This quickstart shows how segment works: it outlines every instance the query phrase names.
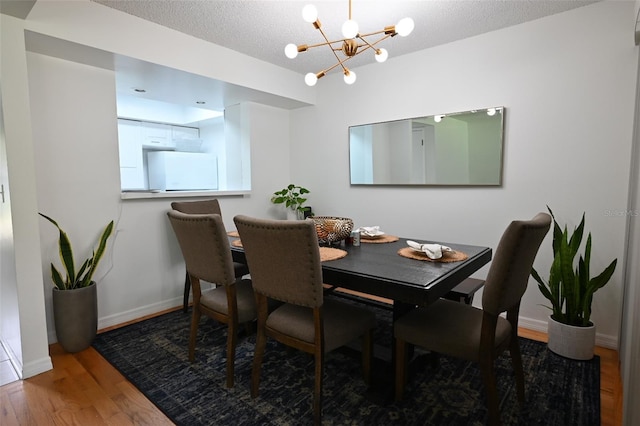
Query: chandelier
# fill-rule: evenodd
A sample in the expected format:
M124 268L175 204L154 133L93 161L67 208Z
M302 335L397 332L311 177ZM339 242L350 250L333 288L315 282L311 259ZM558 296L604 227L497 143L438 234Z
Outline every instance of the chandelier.
M293 60L300 52L304 52L311 48L328 45L336 59L337 63L317 73L309 72L305 77L306 84L313 87L319 78L337 67L342 67L345 83L352 84L356 81L356 73L344 66L345 62L365 51L371 49L375 54L376 61L382 63L389 57L386 49L375 46L385 39L399 35L403 37L409 35L415 27L412 18L403 18L394 26L388 26L379 31L365 34L360 34L358 24L352 18L351 0L349 0L349 19L343 23L342 28L343 39L330 41L323 30L319 20L316 7L310 4L305 6L302 11L303 19L313 25L322 35L325 42L311 45L301 44L303 45L288 44L285 48L285 55ZM344 57L340 57L337 52L342 52ZM376 39L372 39L375 35Z

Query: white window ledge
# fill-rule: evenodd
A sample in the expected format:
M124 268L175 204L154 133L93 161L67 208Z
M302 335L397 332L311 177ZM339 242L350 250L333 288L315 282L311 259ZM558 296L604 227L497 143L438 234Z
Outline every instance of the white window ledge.
M210 196L218 197L229 196L234 196L250 194L250 190L244 190L222 191L212 190L206 191L126 191L121 193L121 199L125 200L130 199L148 199L171 198L205 197Z

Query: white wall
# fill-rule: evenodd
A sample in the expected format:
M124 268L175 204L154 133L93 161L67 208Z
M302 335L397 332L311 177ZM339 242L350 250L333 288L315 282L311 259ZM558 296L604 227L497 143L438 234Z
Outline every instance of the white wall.
M118 218L120 191L117 124L116 113L115 80L113 72L29 52L27 56L32 115L39 211L55 219L68 234L74 249L75 261L79 264L88 257L95 245L102 229L110 220ZM59 234L55 228L42 218L39 223L43 247L42 269L45 273L45 296L47 301L48 323L52 325L53 317L51 310L51 280L48 272L51 261L60 267L57 242ZM106 284L98 281L98 294L101 299L99 315L110 309L104 302L109 299ZM127 300L140 300L138 286L131 286ZM126 238L119 234L126 231L119 226L116 235L116 245ZM97 280L101 275L100 269L96 275Z
M202 151L211 154L216 155L217 159L218 175L218 188L230 188L230 183L228 178L229 168L229 164L233 164L229 159L225 144L224 129L224 118L223 116L197 123L199 127L199 135L203 142ZM235 189L237 187L231 186Z
M378 225L387 233L436 241L469 243L494 247L510 220L529 218L550 206L559 220L575 227L584 210L594 240L593 271L600 271L615 257L620 263L609 285L595 295L593 318L598 327L598 343L615 348L619 337L625 233L625 217L607 216L606 212L626 211L627 205L637 58L631 35L634 23L632 2L601 2L565 13L412 54L390 59L384 64L373 63L357 70L358 80L353 86L344 85L339 74L331 74L319 81L317 105L292 112L292 180L304 183L313 195L315 213L353 217L356 226ZM351 125L468 110L496 105L506 106L504 177L502 188L412 188L350 187L347 130ZM549 311L540 305L545 302L532 279L521 308L522 325L545 330ZM540 270L548 271L552 254L548 235L534 265ZM318 165L332 165L330 172ZM476 275L485 277L487 267Z
M35 187L34 148L30 123L30 107L28 95L27 67L24 46L23 21L4 15L0 15L1 44L0 77L2 109L7 160L7 175L3 177L2 183L10 197L10 205L2 208L2 282L3 303L0 310L1 336L20 375L25 378L50 369L52 364L48 352L46 334L40 251ZM15 303L10 308L4 304Z
M640 175L639 169L640 165L640 64L638 65L635 112L634 145L632 160L632 172L630 178L628 226L628 248L626 269L625 273L624 306L621 337L620 353L621 372L623 387L623 424L630 426L640 424L640 407L637 403L637 396L640 392L640 266L637 261L640 256ZM637 18L635 30L640 32L640 0L636 0L634 14Z

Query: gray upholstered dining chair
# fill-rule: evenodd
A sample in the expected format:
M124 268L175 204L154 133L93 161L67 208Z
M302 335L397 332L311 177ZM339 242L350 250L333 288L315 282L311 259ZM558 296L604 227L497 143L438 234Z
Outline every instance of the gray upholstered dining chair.
M204 314L219 322L227 324L226 367L226 387L233 387L235 354L239 325L256 320L256 303L250 279L236 279L230 246L225 228L220 215L214 214L187 214L170 209L167 214L178 241L186 264L186 268L193 288L193 311L190 329L189 350L189 361L194 362L197 332L201 315ZM206 292L201 291L200 280L216 284L217 287Z
M257 398L262 361L268 336L288 346L313 354L315 361L315 381L313 401L314 423L320 424L322 408L322 389L324 354L363 336L362 360L365 383L370 383L372 351L372 331L376 322L375 315L369 310L323 297L322 271L317 233L313 221L264 220L241 215L234 218L242 243L250 270L257 301L258 317L256 343L252 372L251 396ZM285 302L269 313L268 302L272 299Z
M172 202L170 207L174 210L189 214L217 214L222 216L220 205L218 199L210 199L206 200ZM187 271L185 278L183 300L183 311L187 313L191 285L188 272ZM249 273L247 265L239 262L234 262L234 268L235 276L239 278Z
M482 309L465 304L442 299L426 307L415 309L394 322L394 335L396 342L396 400L401 400L406 382L407 343L421 347L433 352L444 354L463 359L478 362L486 391L490 424L500 424L494 361L504 350L509 349L515 374L518 400L524 402L524 376L517 332L520 302L526 288L533 263L542 241L550 228L551 218L547 213L539 213L532 220L511 222L504 232L496 249L494 258L488 272L482 297ZM499 315L507 312L506 319Z

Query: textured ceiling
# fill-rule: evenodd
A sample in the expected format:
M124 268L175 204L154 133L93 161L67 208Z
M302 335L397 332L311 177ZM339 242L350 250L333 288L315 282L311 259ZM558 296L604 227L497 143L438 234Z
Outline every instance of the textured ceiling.
M316 5L322 26L330 40L341 39L341 23L348 18L349 0L232 0L91 0L104 5L248 55L261 60L302 73L317 72L335 63L335 58L329 49L323 46L301 53L296 59L287 59L284 54L284 46L289 43L311 44L323 42L321 34L301 18L302 7L309 3ZM395 25L402 17L411 17L415 22L415 30L406 38L397 36L382 42L379 46L388 49L390 58L540 18L592 3L597 0L352 0L352 18L358 22L362 33L378 31L389 25ZM354 67L374 61L367 51L350 61L349 66Z

